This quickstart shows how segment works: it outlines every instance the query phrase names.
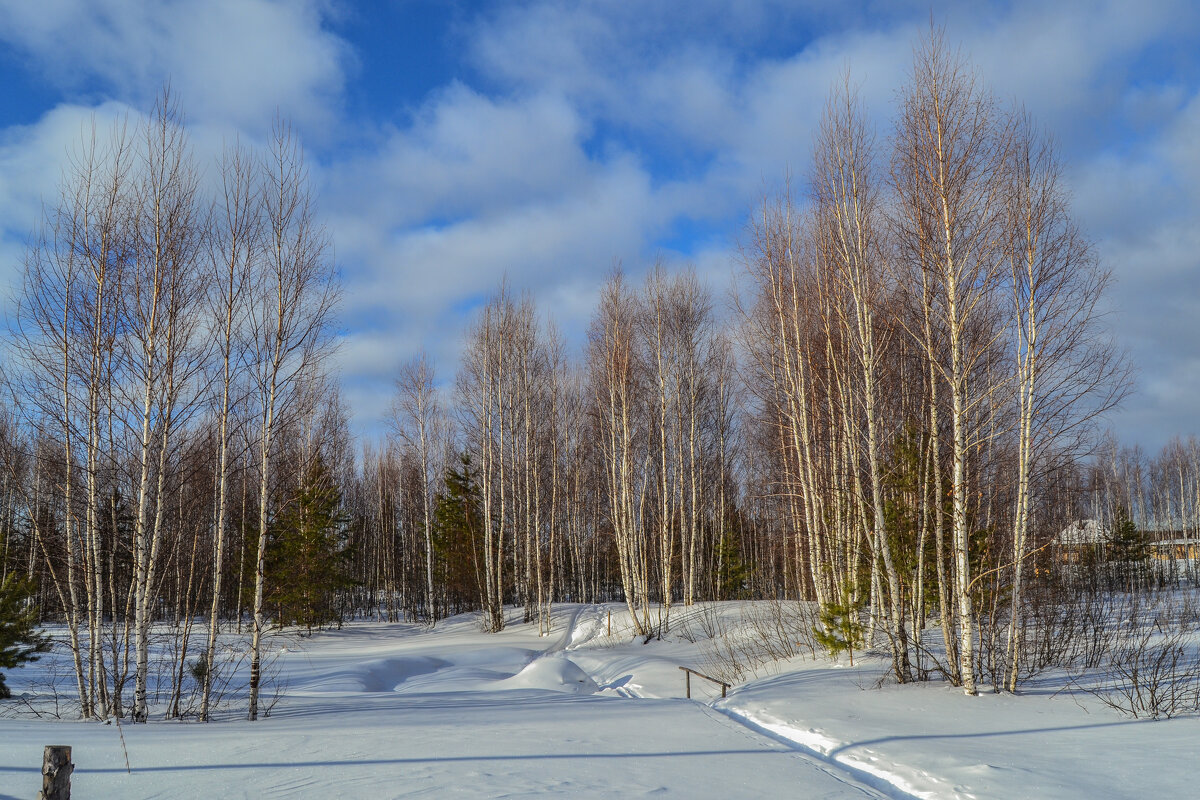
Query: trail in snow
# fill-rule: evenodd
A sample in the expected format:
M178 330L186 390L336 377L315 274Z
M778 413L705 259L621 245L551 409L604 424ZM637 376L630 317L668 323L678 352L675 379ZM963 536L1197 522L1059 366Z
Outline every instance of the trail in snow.
M206 725L160 721L124 728L133 774L128 776L115 725L26 719L0 719L0 800L36 795L42 746L67 743L74 748L74 788L81 798L132 798L193 796L323 798L360 794L376 797L635 797L654 794L692 798L764 796L831 798L1045 798L1049 800L1194 796L1195 717L1153 722L1126 719L1084 699L1051 696L1056 689L968 698L945 684L868 688L888 669L884 660L856 659L855 667L805 657L772 666L719 700L719 689L693 680L693 701L685 700L680 664L707 671L721 666L705 660L717 638L746 625L746 603L708 604L661 642L633 638L627 612L619 606L556 606L551 636L516 620L500 634L482 633L475 615L441 621L433 631L421 625L360 623L305 639L273 643L287 691L268 719L253 724L229 718ZM7 675L15 692L34 692L60 653Z
M911 800L942 797L961 797L959 793L949 790L944 793L933 793L916 789L900 772L884 769L867 761L856 759L840 759L831 754L831 749L812 744L814 735L778 721L765 720L716 705L705 705L714 713L760 735L794 748L818 761L843 774L852 776L858 783L871 787L896 800Z
M36 794L43 744L70 743L76 768L72 783L77 796L95 798L176 798L182 796L321 798L356 795L379 797L705 797L798 796L827 799L880 797L878 793L780 744L719 719L700 704L669 698L622 699L603 689L577 661L580 629L594 624L601 611L576 607L560 610L563 633L549 642L531 626L516 625L501 634L481 634L474 619L451 620L432 632L405 625L359 624L313 637L279 656L289 684L287 698L260 722L164 723L123 727L133 773L127 775L116 728L95 723L0 720L0 800Z
M832 758L826 758L818 751L805 747L802 742L757 724L747 716L698 701L683 701L692 702L715 723L734 729L752 738L768 740L796 750L799 757L836 780L869 796L875 796L875 792L869 792L868 787L897 800L911 800L915 796L905 791L900 776L889 776L854 767ZM587 610L596 610L601 614L584 629L577 629L578 619L584 611L584 607L577 608L572 615L560 643L553 650L569 646L577 647L596 638L605 612L597 605ZM610 682L603 688L611 690L618 696L630 699L645 699L636 684L630 685L630 676L626 676L616 682Z

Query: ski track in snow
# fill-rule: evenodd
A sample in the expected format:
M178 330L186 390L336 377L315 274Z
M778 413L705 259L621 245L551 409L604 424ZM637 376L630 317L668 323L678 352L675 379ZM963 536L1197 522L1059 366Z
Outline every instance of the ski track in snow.
M43 744L69 743L74 749L73 789L77 797L108 798L250 797L323 798L346 796L399 797L713 797L799 796L829 800L883 796L852 776L677 695L647 696L631 678L648 658L652 675L678 675L675 662L636 642L624 653L603 638L605 609L595 605L557 608L551 634L538 637L535 626L515 624L500 634L482 634L474 618L451 619L432 632L411 624L359 623L289 645L280 656L288 692L268 718L252 723L230 719L206 724L167 722L122 726L133 771L127 775L117 727L93 722L0 719L0 800L35 795ZM616 660L616 680L589 670L589 666Z
M709 705L712 711L758 734L794 748L835 769L852 776L857 782L871 787L896 800L912 800L943 797L966 798L971 797L954 792L949 793L924 791L913 787L900 770L884 767L859 758L839 758L830 754L844 745L840 742L828 739L814 732L804 731L777 720L744 713L716 705Z
M246 723L244 697L224 707L211 724L164 722L160 701L150 724L122 726L133 774L128 775L117 726L66 720L0 718L0 800L35 796L44 744L73 746L75 796L93 798L517 797L848 798L1036 798L1055 800L1194 796L1195 717L1153 722L1126 719L1106 709L1035 686L1027 694L969 697L943 684L867 689L887 668L869 659L855 666L803 658L775 665L733 689L725 700L708 682L692 679L692 700L684 699L683 665L711 672L707 637L723 625L731 631L743 620L743 604L728 602L680 617L673 636L649 642L634 636L624 605L558 605L546 636L509 608L509 626L499 634L481 632L478 614L441 620L434 629L411 623L354 622L343 630L273 639L268 647L284 681L284 694L267 719ZM70 660L59 650L37 664L5 673L15 692L48 698L45 680L57 670L59 697L71 691ZM235 657L246 644L231 634L221 647Z
M851 788L868 796L875 796L880 793L895 800L913 800L927 795L915 795L905 791L903 781L900 776L882 772L872 772L849 763L826 757L822 752L805 746L797 739L759 724L748 716L713 705L684 699L684 702L692 702L713 721L749 735L754 739L764 739L787 746L796 751L796 756L812 766ZM584 608L580 606L572 616L562 640L573 642L580 638L574 629ZM612 687L619 696L631 699L646 699L634 687Z

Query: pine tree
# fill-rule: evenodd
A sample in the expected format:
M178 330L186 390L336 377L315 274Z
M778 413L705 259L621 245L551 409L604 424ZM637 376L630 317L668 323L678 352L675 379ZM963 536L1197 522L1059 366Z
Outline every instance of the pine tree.
M37 619L37 609L30 601L35 592L32 583L19 577L13 572L0 583L0 669L12 669L37 660L39 654L48 650L50 646L49 638L35 630ZM11 693L5 681L4 674L0 671L0 699L10 698Z

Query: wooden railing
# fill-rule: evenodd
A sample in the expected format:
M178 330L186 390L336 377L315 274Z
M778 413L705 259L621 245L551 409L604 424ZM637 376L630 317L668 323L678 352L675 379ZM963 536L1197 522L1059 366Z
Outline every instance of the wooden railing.
M691 699L690 677L694 674L699 677L721 686L721 695L724 699L727 695L727 691L732 685L687 667L679 666L679 669L685 672L685 682L686 698Z

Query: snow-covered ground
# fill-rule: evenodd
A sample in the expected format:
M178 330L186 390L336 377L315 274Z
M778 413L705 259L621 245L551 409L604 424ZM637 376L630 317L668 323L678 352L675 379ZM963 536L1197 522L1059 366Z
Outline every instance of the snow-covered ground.
M33 797L40 785L41 751L47 743L74 747L74 796L91 798L194 797L621 797L655 795L697 798L780 796L823 798L892 797L1064 798L1194 796L1200 721L1189 717L1150 722L1125 718L1095 700L1033 688L1022 696L984 694L972 699L943 684L874 687L884 667L874 658L856 658L854 667L808 656L760 668L759 677L735 686L723 701L717 687L693 677L693 700L685 700L682 665L714 672L713 629L735 630L744 608L736 604L718 604L676 619L671 636L644 644L629 635L627 618L618 606L565 606L557 609L550 637L515 619L502 634L483 634L472 615L444 621L433 630L410 624L354 623L343 630L275 641L285 693L268 718L253 724L233 717L208 724L155 722L139 726L18 718L0 719L0 799ZM9 673L15 691L34 688L39 664ZM122 732L132 772L126 771Z

